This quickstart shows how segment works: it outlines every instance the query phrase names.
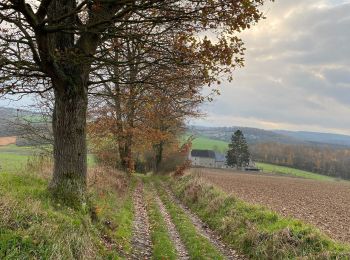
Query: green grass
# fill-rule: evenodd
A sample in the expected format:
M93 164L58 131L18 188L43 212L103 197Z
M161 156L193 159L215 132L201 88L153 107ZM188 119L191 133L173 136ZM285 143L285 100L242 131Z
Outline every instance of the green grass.
M209 149L221 152L226 152L228 149L228 143L223 141L211 139L206 137L200 136L197 137L196 136L192 143L192 148L195 149ZM181 138L183 138L183 140L186 140L189 136L187 135Z
M159 183L160 182L156 181L157 190L159 191L159 195L171 217L180 235L181 239L185 245L187 249L191 259L224 259L220 252L204 237L198 233L195 227L185 212L178 206L173 203Z
M273 173L298 177L309 179L325 181L333 181L337 179L331 177L314 173L283 166L279 166L271 164L263 163L256 163L257 167L263 170L263 172L269 173Z
M33 147L21 146L17 146L13 144L5 146L0 146L0 173L4 172L8 172L12 173L17 172L23 172L25 167L25 166L32 156L38 151L37 148Z
M177 259L177 255L176 250L169 235L165 222L158 206L155 200L154 192L148 183L146 183L145 188L145 199L147 204L147 208L151 230L151 236L153 247L153 254L152 259Z
M0 146L0 153L9 153L7 154L14 153L20 155L32 155L33 153L36 149L32 147L26 146L18 146L14 144L10 144L12 145L2 146Z
M180 179L174 180L170 180L172 188L178 197L200 217L211 228L219 233L227 243L231 245L245 255L252 259L294 259L298 258L317 259L349 259L350 255L350 246L339 243L332 240L317 229L311 226L290 218L285 218L265 208L251 205L225 193L217 188L208 184L201 179L191 176L185 176Z
M116 192L112 190L107 190L103 191L99 190L94 191L93 198L93 203L96 207L97 214L99 221L97 225L104 235L106 235L112 242L113 240L114 247L112 251L119 251L121 256L130 254L132 249L131 245L132 233L132 229L134 214L132 196L136 183L135 179L132 179L129 188L125 192L125 194L116 194ZM116 255L111 252L111 254L115 259Z
M2 173L0 176L0 207L2 213L0 217L0 259L73 259L80 256L85 255L98 258L102 248L93 240L97 239L97 230L94 229L87 215L82 212L76 212L71 209L62 207L51 202L50 197L47 191L47 181L28 175Z
M61 205L51 198L47 188L48 181L34 174L10 173L1 172L0 178L0 259L119 259L118 251L126 252L130 251L133 211L131 195L134 185L132 181L131 185L124 181L124 192L115 188L118 177L114 176L102 185L98 184L91 186L89 194L91 206L87 205L81 210L75 210ZM110 246L101 237L107 237L112 241ZM98 217L93 220L91 216L92 208Z
M27 162L30 157L29 155L25 155L12 153L1 153L0 151L0 173L7 172L11 172L11 173L15 172L22 171Z
M17 146L12 144L5 146L0 146L0 172L11 172L11 173L15 172L24 171L25 166L30 159L36 154L40 152L40 150L38 147L22 146ZM92 167L96 166L96 162L95 158L93 154L87 154L87 161L88 167Z
M24 167L29 159L33 153L33 149L29 147L19 147L15 145L11 144L13 145L1 146L0 147L0 173L5 172L9 172L13 173L14 172L23 171Z
M88 167L93 167L97 165L95 158L93 154L88 154L87 157L87 163Z

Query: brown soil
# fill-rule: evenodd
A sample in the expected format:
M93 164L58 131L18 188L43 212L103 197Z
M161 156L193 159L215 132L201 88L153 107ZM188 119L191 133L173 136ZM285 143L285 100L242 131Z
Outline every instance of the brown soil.
M265 176L257 174L248 174L230 171L209 169L194 170L213 184L220 186L224 190L231 193L245 201L256 204L264 205L273 210L285 216L291 216L314 225L326 233L333 238L345 242L350 243L350 182L343 181L335 182L318 181L298 178L294 178L275 176Z
M0 146L4 146L12 144L16 144L16 137L14 136L10 137L0 137Z

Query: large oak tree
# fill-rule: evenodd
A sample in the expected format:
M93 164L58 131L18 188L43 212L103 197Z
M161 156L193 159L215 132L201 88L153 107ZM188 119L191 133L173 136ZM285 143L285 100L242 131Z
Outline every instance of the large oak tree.
M99 50L106 41L125 37L129 24L152 24L166 28L174 28L179 26L185 31L202 37L196 43L197 47L214 54L203 62L216 63L218 71L225 67L229 69L232 64L242 63L242 58L238 57L244 49L236 33L249 27L263 17L258 9L265 0L231 0L227 1L191 0L36 0L3 0L0 4L0 24L1 28L0 43L0 90L3 94L20 93L42 93L53 90L55 102L53 116L54 154L54 172L50 186L53 193L68 201L83 202L86 185L87 163L86 154L86 116L91 73L104 59ZM193 37L185 37L184 41L193 42ZM208 31L208 38L202 36ZM214 68L210 73L216 73Z

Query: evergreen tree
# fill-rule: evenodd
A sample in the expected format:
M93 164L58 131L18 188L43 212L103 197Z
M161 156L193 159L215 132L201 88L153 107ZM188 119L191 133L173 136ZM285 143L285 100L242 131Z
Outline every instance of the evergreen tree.
M249 151L247 142L241 130L237 130L232 136L231 138L231 142L229 145L229 149L226 156L228 166L232 166L243 167L248 165L250 160L250 153Z

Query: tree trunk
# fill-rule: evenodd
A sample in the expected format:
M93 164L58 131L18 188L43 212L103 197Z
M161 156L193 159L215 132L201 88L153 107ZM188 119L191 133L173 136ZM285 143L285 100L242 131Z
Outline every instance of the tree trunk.
M133 136L131 133L127 133L127 136L120 138L118 146L119 146L120 165L122 170L128 172L126 173L131 173L134 169L134 161L132 157L132 142Z
M87 92L83 86L66 86L63 88L56 88L55 95L55 103L53 115L54 152L54 169L53 178L50 185L50 188L54 196L67 205L77 206L81 206L85 199L87 171L87 156L86 133Z
M160 143L154 146L155 154L156 155L155 162L155 172L159 172L159 168L161 163L163 159L163 150L164 142L161 141Z

